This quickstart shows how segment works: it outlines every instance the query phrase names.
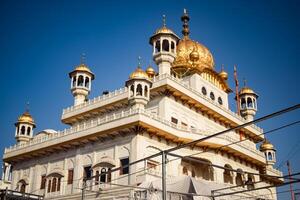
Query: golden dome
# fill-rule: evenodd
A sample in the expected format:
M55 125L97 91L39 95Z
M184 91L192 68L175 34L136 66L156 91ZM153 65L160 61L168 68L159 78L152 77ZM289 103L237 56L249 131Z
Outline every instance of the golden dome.
M154 69L153 70L152 66L148 66L148 68L146 70L147 75L150 77L151 77L155 76L155 72L156 73Z
M263 140L265 141L261 144L260 149L262 151L271 150L275 150L274 145L273 147L273 143L272 145L268 140Z
M181 40L180 40L177 46L177 49L175 61L173 63L173 68L176 72L176 69L180 69L184 70L189 69L195 70L201 72L206 68L214 69L214 62L213 57L209 50L203 45L186 37L185 37Z
M219 73L219 74L221 78L223 78L225 80L229 79L228 78L228 73L223 70Z
M160 34L175 34L173 31L165 26L162 27L156 30L155 35Z
M133 72L130 74L129 79L147 79L149 78L147 73L139 67L137 67L137 69Z
M94 75L87 65L83 63L79 64L81 65L76 66L74 70L68 74L70 75L68 76L72 77L73 73L78 72L85 72L91 75L92 80L94 79Z
M17 122L18 124L21 123L27 123L32 124L35 128L35 124L34 120L28 111L24 112L21 116L20 115Z
M248 94L253 94L257 96L257 95L251 88L247 87L244 87L240 90L239 95Z

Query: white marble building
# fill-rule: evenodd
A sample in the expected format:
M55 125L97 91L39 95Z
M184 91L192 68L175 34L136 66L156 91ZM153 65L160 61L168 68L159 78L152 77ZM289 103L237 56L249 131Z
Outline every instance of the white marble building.
M87 182L87 188L84 199L128 199L134 195L135 187L143 183L157 180L161 175L161 158L159 157L139 163L116 172L101 174L114 168L119 167L166 149L180 145L244 123L253 119L257 110L257 94L246 86L239 91L240 113L236 113L230 110L228 102L228 94L232 92L227 83L228 74L223 70L219 73L215 69L213 56L206 47L190 38L188 22L189 18L186 12L181 18L183 22L183 37L179 38L174 32L166 27L165 23L150 37L150 43L153 47L153 58L158 68L158 73L150 66L144 71L140 65L130 75L128 80L124 80L124 87L92 99L88 99L94 75L86 64L82 63L69 74L71 81L71 91L74 97L74 105L64 109L61 118L63 123L70 125L68 129L60 131L49 129L34 134L35 123L28 110L18 118L15 132L16 144L5 149L3 157L4 163L2 181L13 190L43 195L48 199L80 199L83 180L96 174L97 178ZM171 161L167 165L167 176L170 181L173 177L186 176L194 177L197 181L221 187L240 185L244 189L280 183L284 180L257 174L282 176L281 172L273 168L275 161L275 150L272 144L264 140L263 130L255 125L251 125L234 132L233 131L197 144L192 147L178 150L174 153L188 157ZM244 193L248 196L259 196L263 199L276 199L275 188ZM229 168L236 169L239 173L189 161L189 157ZM244 139L248 140L223 147L222 146ZM259 182L245 186L246 181ZM259 149L255 146L260 142L263 142ZM121 185L135 186L130 188Z

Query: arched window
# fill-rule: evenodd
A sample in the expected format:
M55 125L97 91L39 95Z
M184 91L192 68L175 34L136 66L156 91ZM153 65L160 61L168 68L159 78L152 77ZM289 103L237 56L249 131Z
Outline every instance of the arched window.
M29 127L27 127L27 135L30 136L31 128Z
M254 183L255 182L254 177L252 174L248 174L248 177L246 182L247 188L248 190L253 189L255 188Z
M22 181L19 181L19 189L20 187L19 191L22 193L25 193L26 191L26 182L24 180L20 180Z
M136 94L138 96L142 96L142 85L140 84L137 85Z
M218 97L218 102L221 106L223 103L223 102L221 97Z
M75 87L76 85L76 75L75 77L74 75L73 80L72 86Z
M49 180L48 183L48 187L47 192L50 193L51 191L51 180Z
M215 100L215 96L213 92L210 92L210 98L213 100Z
M84 79L82 75L80 75L78 79L78 86L83 86Z
M61 177L58 178L57 187L57 191L60 191L61 181Z
M85 87L89 88L89 77L86 77L85 80Z
M105 183L106 181L106 176L107 176L106 172L107 172L106 168L103 168L101 169L100 182Z
M169 52L169 41L165 39L164 38L162 45L162 50L168 52Z
M247 107L249 108L253 108L253 105L252 100L249 96L247 99Z
M57 183L57 179L55 178L53 178L52 183L51 192L55 192L56 190Z
M224 183L228 183L233 184L233 174L231 170L229 170L233 168L228 164L224 164L226 165L223 167L228 169L224 169L223 175L224 179Z
M271 152L268 152L268 160L273 160Z
M144 96L147 97L148 95L148 87L146 85L144 91Z
M131 85L130 90L130 96L131 98L134 94L134 85Z
M174 54L175 50L175 44L172 40L171 42L171 50Z
M21 129L21 135L25 135L25 126L22 126Z
M237 171L236 180L236 185L241 186L242 186L244 185L243 180L243 176L242 178L243 174L242 176L243 172L241 169L237 169L238 173Z
M207 164L203 164L202 167L202 175L204 176L202 176L205 180L209 180L213 181L214 179L214 174L213 167L211 165ZM209 161L208 161L209 163L211 162Z
M202 93L203 95L207 95L207 91L205 87L202 87Z
M242 98L241 101L241 108L244 109L246 108L246 102L245 98Z
M183 167L183 172L182 170L183 175L188 175L188 171L186 167Z
M160 52L160 40L157 40L155 46L155 53Z

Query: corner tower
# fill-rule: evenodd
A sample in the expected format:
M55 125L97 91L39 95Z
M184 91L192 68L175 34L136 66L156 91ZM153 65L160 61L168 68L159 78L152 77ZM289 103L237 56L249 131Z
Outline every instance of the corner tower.
M150 37L150 39L149 43L153 46L153 59L158 66L159 70L159 74L170 74L171 65L175 59L176 55L176 47L178 40L179 42L179 37L170 29L166 27L166 22L165 15L163 15L163 25L161 28L157 29L153 36Z
M74 97L74 104L75 106L83 103L86 101L89 94L91 90L91 85L92 79L93 81L95 77L94 75L87 65L84 62L84 55L82 55L80 65L76 66L74 70L68 74L71 79L71 90L72 94Z
M263 143L262 143L260 147L260 151L264 153L265 155L267 165L271 165L272 166L274 165L276 161L276 157L275 152L276 154L276 150L273 145L274 144L272 144L267 140L265 139Z
M252 121L257 111L257 101L258 95L250 88L245 86L240 90L239 94L240 104L240 115L248 121Z
M15 124L16 129L15 132L15 137L17 141L18 144L21 144L29 142L33 137L33 130L36 126L33 118L29 112L29 111L28 107L25 112L21 115L19 116L18 120Z

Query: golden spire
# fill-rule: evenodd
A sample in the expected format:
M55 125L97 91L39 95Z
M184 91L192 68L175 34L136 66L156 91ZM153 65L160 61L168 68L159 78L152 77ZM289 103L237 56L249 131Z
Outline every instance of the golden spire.
M189 36L190 30L189 32L189 27L188 23L190 19L189 17L186 9L184 9L184 12L181 18L181 20L183 23L183 28L182 33L184 36L184 38L188 38Z

